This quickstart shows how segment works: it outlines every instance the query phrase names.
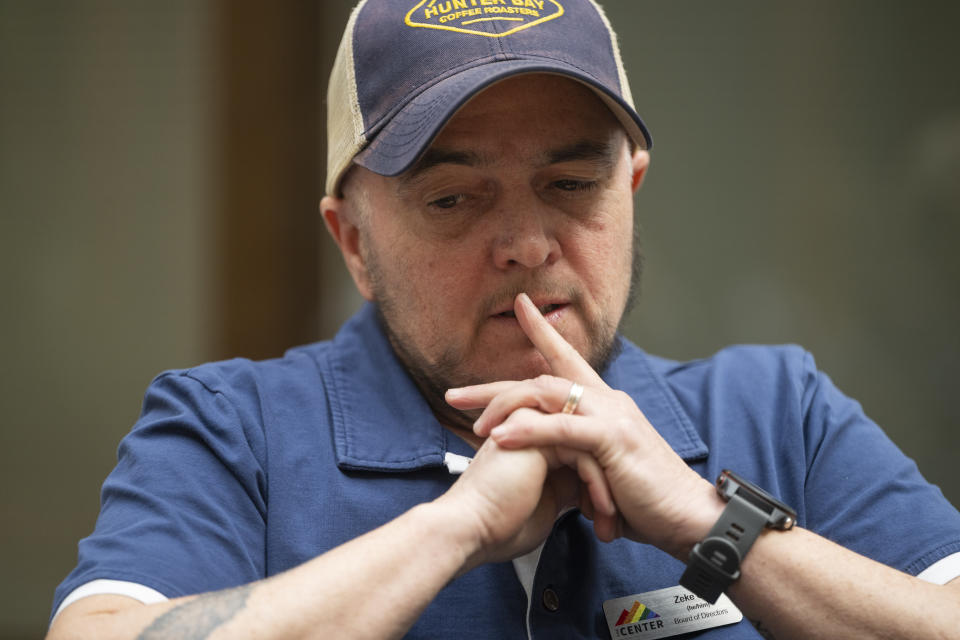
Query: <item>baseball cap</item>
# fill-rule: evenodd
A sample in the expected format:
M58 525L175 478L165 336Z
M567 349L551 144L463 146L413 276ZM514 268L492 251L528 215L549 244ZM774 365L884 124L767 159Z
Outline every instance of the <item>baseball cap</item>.
M525 73L556 73L586 84L609 107L637 146L648 150L653 142L634 106L615 35L601 7L592 0L363 0L353 9L337 53L328 86L328 152L326 193L338 194L342 178L353 162L383 176L397 176L413 165L450 118L477 93L501 79Z

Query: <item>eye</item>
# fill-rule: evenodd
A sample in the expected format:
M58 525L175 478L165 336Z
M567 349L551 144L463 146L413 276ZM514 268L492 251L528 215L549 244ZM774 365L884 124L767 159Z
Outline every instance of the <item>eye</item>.
M598 184L594 181L569 179L563 179L552 182L552 185L559 190L570 192L583 191L588 191L594 188Z
M428 206L443 209L450 209L462 202L465 196L462 194L454 194L439 198L428 203Z

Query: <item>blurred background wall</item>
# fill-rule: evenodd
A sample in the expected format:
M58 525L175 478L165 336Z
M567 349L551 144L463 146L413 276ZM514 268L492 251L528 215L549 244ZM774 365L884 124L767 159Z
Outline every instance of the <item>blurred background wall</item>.
M323 181L323 91L350 2L261 2L217 0L0 0L0 408L0 515L0 639L42 637L54 588L75 562L76 543L95 523L99 485L114 463L117 443L136 418L145 385L161 370L234 355L268 357L298 343L329 337L360 303L316 212ZM960 481L953 469L960 446L960 337L960 111L958 4L950 1L765 3L757 0L662 2L609 0L604 4L619 33L637 104L656 138L652 171L637 201L647 259L642 299L628 326L628 335L651 352L678 358L702 357L730 342L797 342L812 350L821 366L875 418L955 504L960 504Z

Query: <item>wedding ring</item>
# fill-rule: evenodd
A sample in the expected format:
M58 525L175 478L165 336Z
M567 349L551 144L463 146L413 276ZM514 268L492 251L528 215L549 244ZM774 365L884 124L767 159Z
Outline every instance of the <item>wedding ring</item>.
M583 394L584 386L576 382L573 382L565 403L560 413L569 414L574 414L579 404Z

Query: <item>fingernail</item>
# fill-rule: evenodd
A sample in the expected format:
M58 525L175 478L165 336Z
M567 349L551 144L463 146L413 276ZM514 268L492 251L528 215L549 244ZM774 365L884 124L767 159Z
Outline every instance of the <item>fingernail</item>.
M507 434L507 429L502 425L500 425L491 430L490 436L496 439L503 437Z

